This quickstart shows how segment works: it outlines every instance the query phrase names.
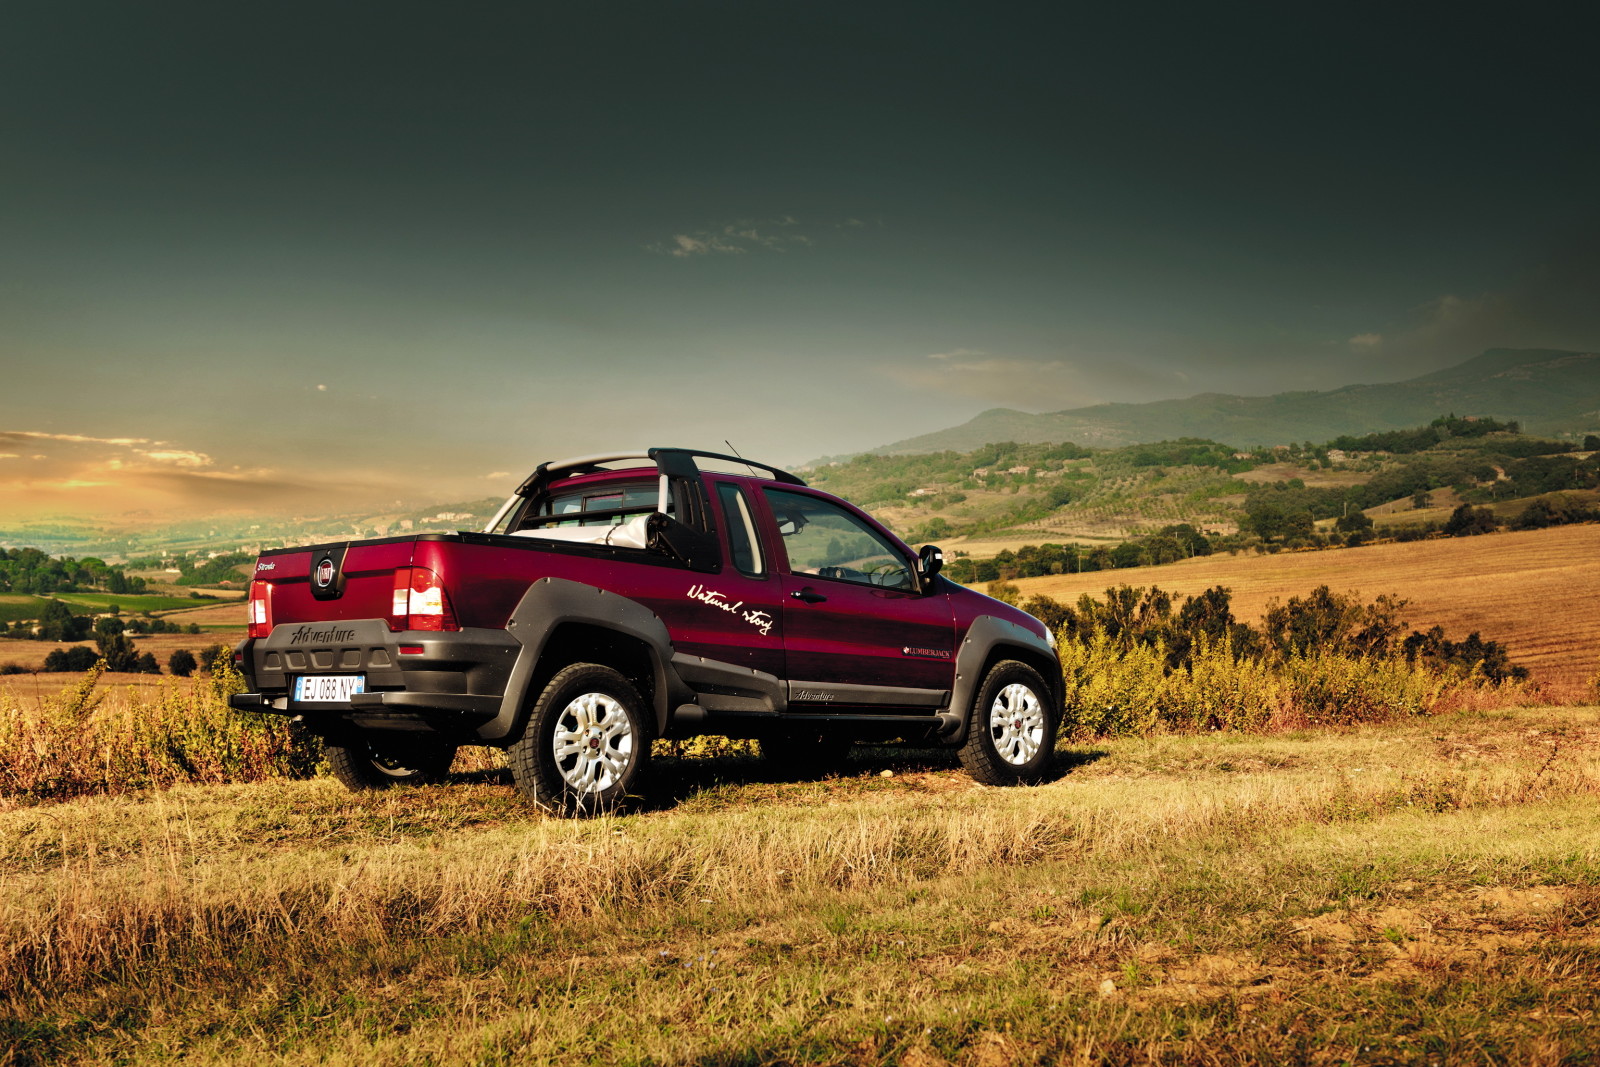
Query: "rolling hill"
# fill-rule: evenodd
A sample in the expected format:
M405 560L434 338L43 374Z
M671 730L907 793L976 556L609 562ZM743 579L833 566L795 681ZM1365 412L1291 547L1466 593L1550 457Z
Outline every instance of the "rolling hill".
M1600 432L1600 354L1540 349L1491 349L1456 366L1401 382L1347 386L1329 391L1290 392L1257 398L1208 392L1187 398L1132 404L1105 404L1039 415L1005 408L987 410L962 425L902 440L871 451L892 454L972 450L991 442L1071 442L1090 447L1114 447L1185 437L1205 438L1243 447L1326 440L1347 434L1362 434L1420 425L1445 412L1519 421L1526 432L1549 435Z

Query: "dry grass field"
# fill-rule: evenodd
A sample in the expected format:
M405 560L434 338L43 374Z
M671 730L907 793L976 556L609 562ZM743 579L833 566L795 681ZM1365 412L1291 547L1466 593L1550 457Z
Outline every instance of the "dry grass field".
M102 685L109 687L133 687L140 690L155 690L173 679L165 671L169 656L178 649L186 649L197 655L201 649L220 644L232 644L243 638L243 626L236 630L204 630L199 634L159 634L133 637L138 651L151 653L163 670L160 675L113 673L103 676ZM78 674L41 673L0 676L0 690L8 690L14 698L36 705L57 693L64 685L76 680ZM31 671L39 670L50 652L56 649L73 647L73 643L62 643L0 639L0 663L14 663ZM75 643L93 650L96 646L93 641ZM242 610L236 606L230 610L236 615Z
M244 628L246 617L246 609L242 599L234 601L189 608L167 613L163 613L162 617L172 622L186 625L194 623L205 629L219 627L236 627L240 629Z
M29 676L0 677L0 793L0 1067L94 1064L859 1064L865 1067L999 1067L1012 1064L1590 1063L1600 1036L1600 708L1501 708L1493 689L1379 725L1071 740L1058 746L1056 774L1038 788L996 790L972 783L948 752L861 749L839 777L786 781L748 754L658 760L647 811L575 823L532 811L480 750L466 750L449 785L358 795L278 760L282 720L241 727L210 681L105 675L99 702L85 679L55 674L24 693ZM1231 558L1089 576L1088 592L1139 575L1170 589L1230 584L1246 613L1319 584L1412 596L1491 559L1549 604L1592 605L1596 527L1281 557ZM154 653L232 638L221 632L140 639ZM1511 585L1496 587L1524 618L1542 617ZM0 652L44 656L44 643L6 642ZM1344 582L1326 569L1344 560L1363 565ZM1394 549L1424 550L1376 567ZM1263 576L1260 566L1313 565Z
M1411 626L1422 630L1438 624L1456 639L1474 630L1506 644L1515 660L1532 668L1535 680L1557 687L1583 687L1600 666L1600 525L1589 524L1475 537L1259 556L1208 556L1161 566L1017 580L1026 597L1043 594L1071 604L1083 592L1098 596L1114 585L1155 586L1174 594L1193 595L1218 584L1231 589L1235 614L1245 621L1258 621L1271 601L1300 596L1325 583L1336 592L1357 592L1367 600L1388 592L1410 601L1404 614Z
M58 1064L836 1064L985 1067L1015 1064L1573 1064L1593 1062L1600 1028L1600 710L1463 713L1345 731L1127 739L1061 748L1058 778L1034 789L979 788L942 757L864 752L841 778L777 782L753 759L666 761L655 771L663 805L630 817L571 822L541 817L490 776L462 776L452 785L355 796L324 779L185 788L0 810L0 1061L12 1067Z

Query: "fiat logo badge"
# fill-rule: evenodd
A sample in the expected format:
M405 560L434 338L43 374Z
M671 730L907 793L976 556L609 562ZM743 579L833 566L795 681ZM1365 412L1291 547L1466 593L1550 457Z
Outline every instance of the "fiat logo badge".
M327 588L334 580L335 567L331 558L325 558L318 564L315 574L316 585L320 588Z

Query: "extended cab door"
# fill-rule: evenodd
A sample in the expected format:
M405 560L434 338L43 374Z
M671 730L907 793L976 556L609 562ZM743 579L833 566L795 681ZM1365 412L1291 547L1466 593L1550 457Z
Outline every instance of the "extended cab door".
M763 487L781 572L784 647L790 704L798 711L932 710L948 703L954 668L954 621L947 594L924 594L918 591L912 558L869 518L844 504L801 489Z

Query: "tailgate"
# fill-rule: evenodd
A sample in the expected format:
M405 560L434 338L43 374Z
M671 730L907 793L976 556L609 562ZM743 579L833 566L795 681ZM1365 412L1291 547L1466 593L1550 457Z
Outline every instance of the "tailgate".
M357 619L387 619L393 610L396 571L411 565L416 539L336 543L272 551L260 555L253 578L270 583L270 610L274 625Z

